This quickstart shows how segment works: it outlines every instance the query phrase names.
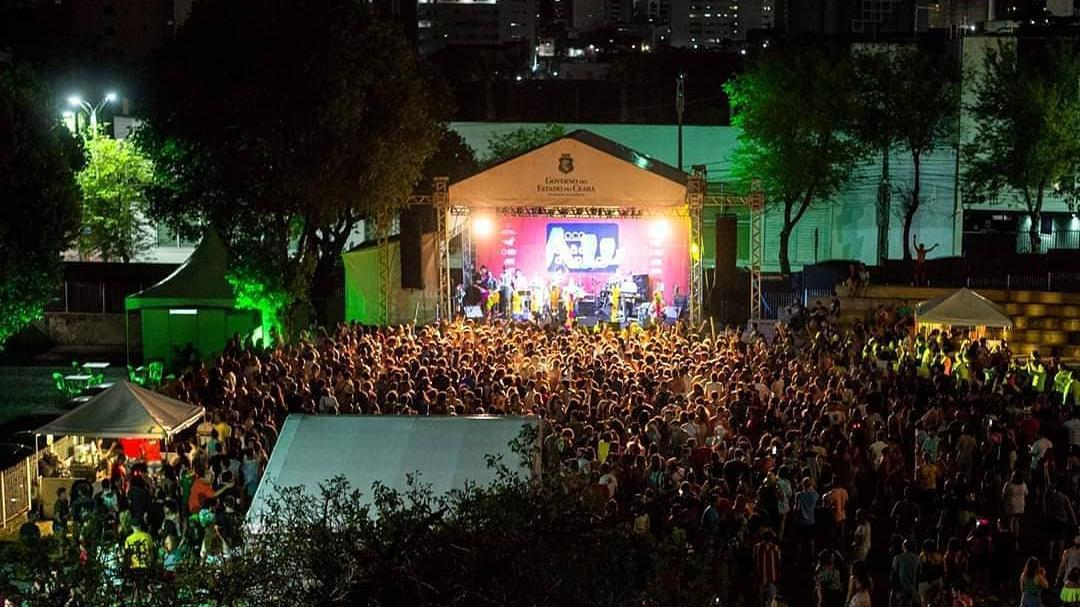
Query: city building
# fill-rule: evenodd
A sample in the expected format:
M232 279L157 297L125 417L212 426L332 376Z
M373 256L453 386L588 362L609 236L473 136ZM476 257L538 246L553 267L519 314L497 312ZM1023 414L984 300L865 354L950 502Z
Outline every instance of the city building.
M705 49L724 47L747 40L750 31L771 28L774 22L772 1L758 0L671 0L670 35L670 46L678 48Z
M449 47L501 46L520 43L533 47L536 39L536 9L534 0L420 0L417 6L417 39L421 55L429 55Z
M70 52L93 53L99 56L111 56L123 62L137 62L145 59L170 39L187 20L194 0L52 0L30 3L18 15L20 31L12 34L33 37L35 45L46 39L52 47Z

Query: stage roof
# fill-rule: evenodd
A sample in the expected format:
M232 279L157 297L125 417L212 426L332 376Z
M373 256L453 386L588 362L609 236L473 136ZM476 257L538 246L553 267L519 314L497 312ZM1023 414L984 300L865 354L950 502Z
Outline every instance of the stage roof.
M247 515L247 523L257 530L278 488L299 487L312 496L319 496L319 485L336 476L344 476L354 489L362 491L361 500L366 504L373 502L372 484L378 482L392 489L405 490L407 475L418 472L420 482L428 484L436 495L463 488L468 481L485 486L496 479L496 471L487 465L486 455L502 456L505 464L513 470L519 456L511 452L510 443L517 438L525 425L535 425L535 418L484 416L326 416L293 414L287 418Z
M537 148L506 160L448 186L451 205L475 208L521 207L577 207L674 208L686 206L686 189L689 176L676 168L591 132L579 130Z

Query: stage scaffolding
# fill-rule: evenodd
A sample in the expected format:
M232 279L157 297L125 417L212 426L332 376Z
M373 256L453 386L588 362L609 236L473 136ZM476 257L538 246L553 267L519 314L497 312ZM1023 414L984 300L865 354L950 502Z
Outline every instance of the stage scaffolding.
M728 208L743 206L750 211L750 316L753 321L761 318L761 274L764 238L764 195L759 180L753 180L749 194L707 195L707 177L704 167L695 167L687 185L686 207L671 208L567 207L515 206L488 209L497 216L530 216L560 218L616 219L660 217L673 217L690 220L690 284L688 296L691 323L700 323L705 321L704 299L705 285L703 264L702 215L704 208ZM436 234L436 265L439 298L436 315L441 321L453 318L453 289L450 268L450 245L453 238L461 236L462 281L469 282L475 269L475 246L469 229L472 208L449 203L448 177L435 177L431 196L413 196L409 204L430 204L434 207ZM388 269L379 268L383 273L384 292L380 302L385 309L388 305L389 280ZM386 238L380 238L380 246L386 247Z

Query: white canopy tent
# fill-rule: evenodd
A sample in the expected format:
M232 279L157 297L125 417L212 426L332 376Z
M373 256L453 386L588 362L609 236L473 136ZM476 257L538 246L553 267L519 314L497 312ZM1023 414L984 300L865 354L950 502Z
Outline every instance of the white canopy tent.
M916 309L916 320L917 326L933 325L967 327L979 327L1009 329L1013 326L1012 320L1003 308L974 291L963 288L951 294L922 302Z
M191 405L122 380L85 403L37 430L37 435L56 435L116 439L167 439L184 429L198 422L204 414L203 407Z
M247 515L248 526L258 530L278 489L296 487L313 496L319 495L319 485L336 476L343 476L356 489L361 490L364 503L372 503L372 484L378 482L391 489L406 489L408 474L419 473L419 481L428 485L437 496L471 483L483 486L495 480L496 472L487 465L486 455L502 456L505 464L513 470L516 457L509 444L518 437L524 426L535 426L536 420L530 417L459 416L319 416L295 414L287 417Z

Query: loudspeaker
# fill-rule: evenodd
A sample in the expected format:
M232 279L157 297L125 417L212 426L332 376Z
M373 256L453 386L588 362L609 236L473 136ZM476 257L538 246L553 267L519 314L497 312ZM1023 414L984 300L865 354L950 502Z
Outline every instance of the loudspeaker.
M400 252L401 286L406 289L424 289L422 266L422 219L420 209L415 207L409 207L402 210L400 216L400 236L399 240Z
M575 303L577 304L576 315L579 318L590 316L596 316L598 308L596 298L583 298Z
M736 269L737 253L737 219L735 215L724 214L716 217L715 236L715 263L717 284L733 281Z

